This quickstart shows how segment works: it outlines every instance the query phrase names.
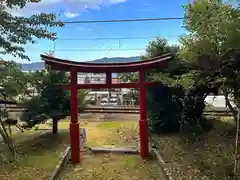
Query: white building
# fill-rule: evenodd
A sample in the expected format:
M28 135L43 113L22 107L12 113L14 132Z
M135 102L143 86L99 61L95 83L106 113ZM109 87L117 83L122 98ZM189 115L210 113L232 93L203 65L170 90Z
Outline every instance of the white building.
M220 95L216 96L210 95L206 97L205 100L206 103L212 105L214 107L220 108L224 108L228 106L226 106L225 96ZM231 96L229 96L230 102L230 104L234 107L235 105Z
M99 89L92 89L88 94L90 99L94 99L98 98L103 99L110 99L115 100L119 98L122 104L123 100L123 96L129 92L131 90L124 88L120 89L112 89L108 90L104 89L103 90ZM86 73L78 73L78 78L77 76L78 84L104 84L106 81L106 75L104 74ZM116 74L112 74L112 82L115 83L120 83L120 79L118 79Z

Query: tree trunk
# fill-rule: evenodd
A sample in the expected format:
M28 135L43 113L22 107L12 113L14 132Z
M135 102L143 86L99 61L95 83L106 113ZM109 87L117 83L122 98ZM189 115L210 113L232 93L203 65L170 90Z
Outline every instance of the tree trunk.
M56 118L51 118L53 119L52 128L52 132L53 134L57 134L58 130L58 119Z
M235 122L236 124L237 122L237 112L231 104L229 99L228 96L229 94L226 89L222 90L224 91L225 101L228 108L229 108L233 115Z
M13 156L14 160L16 160L16 154L15 147L10 136L8 134L6 128L5 128L3 123L1 119L0 120L0 135L2 136L3 140L7 145Z
M238 107L237 119L236 132L235 147L235 151L234 155L235 154L234 169L234 180L237 180L238 176L239 163L239 159L237 158L239 155L239 146L238 148L239 140L239 126L240 114L240 110Z

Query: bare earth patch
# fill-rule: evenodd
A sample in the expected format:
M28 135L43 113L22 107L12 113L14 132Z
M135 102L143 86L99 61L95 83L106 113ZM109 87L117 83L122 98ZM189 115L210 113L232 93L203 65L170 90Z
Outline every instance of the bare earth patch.
M204 133L199 140L194 142L189 140L185 137L180 137L180 134L164 135L159 135L161 136L154 135L153 138L157 146L158 151L162 154L163 158L170 163L166 163L166 170L169 175L174 179L181 180L228 180L232 179L233 163L234 141L234 135L230 135L228 132L234 126L231 119L225 120L227 119L219 121L214 122L214 129L209 132Z

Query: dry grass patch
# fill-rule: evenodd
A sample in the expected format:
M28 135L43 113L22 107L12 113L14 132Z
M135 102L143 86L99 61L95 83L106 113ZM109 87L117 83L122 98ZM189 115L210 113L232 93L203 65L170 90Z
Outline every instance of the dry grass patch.
M234 123L232 119L224 119L213 120L214 128L209 132L204 133L199 139L198 141L190 141L189 138L182 137L178 134L154 136L153 138L156 143L158 150L162 154L164 159L171 162L167 165L168 172L174 179L183 180L228 180L232 179L233 162L234 142L234 135L231 133L234 126Z
M144 162L140 159L138 155L133 155L99 154L95 155L93 154L84 154L83 161L81 164L74 166L70 163L67 168L63 171L61 176L58 180L73 180L71 179L80 180L137 180L160 180L160 174L158 173L158 169L157 164L153 161L149 160L149 161Z

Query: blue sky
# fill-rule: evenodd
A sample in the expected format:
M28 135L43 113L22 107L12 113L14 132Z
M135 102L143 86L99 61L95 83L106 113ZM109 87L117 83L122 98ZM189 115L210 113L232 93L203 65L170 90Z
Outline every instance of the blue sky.
M185 33L181 20L173 20L171 21L154 21L142 22L108 23L84 24L68 24L61 28L51 29L57 33L58 40L55 43L55 56L62 58L66 58L77 61L86 61L104 57L112 57L121 56L125 57L141 55L144 51L144 49L152 37L160 36L167 38L170 44L176 44L179 36ZM25 16L41 12L55 12L61 15L57 18L65 21L92 20L123 19L145 18L168 17L182 17L184 12L182 6L183 5L189 2L189 0L42 0L42 2L37 4L30 4L24 9L20 11L12 11L12 13ZM44 40L38 40L38 44L34 45L30 44L26 45L26 53L31 58L31 62L35 62L40 61L40 54L54 49L54 44L52 41ZM111 38L124 38L127 37L147 37L142 39L131 39L97 40L79 40L77 39ZM126 49L117 51L105 50L107 49ZM16 61L26 63L25 59Z

